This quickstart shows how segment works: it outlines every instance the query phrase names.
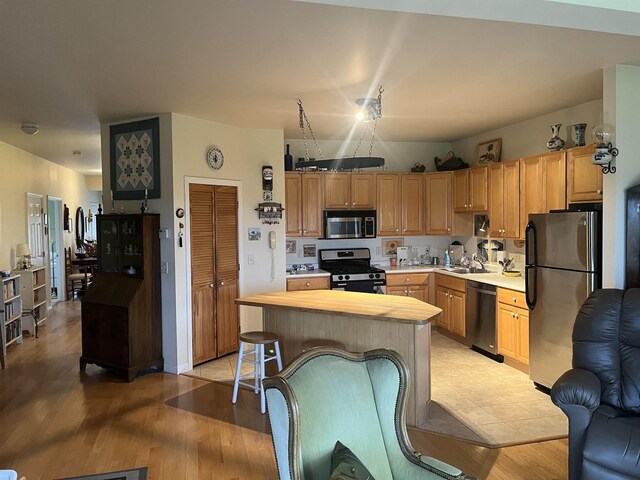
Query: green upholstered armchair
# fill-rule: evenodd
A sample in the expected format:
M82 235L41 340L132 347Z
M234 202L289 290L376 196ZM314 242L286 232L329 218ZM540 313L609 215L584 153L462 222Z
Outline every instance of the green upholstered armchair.
M337 440L353 452L369 471L375 480L468 479L461 471L435 459L423 456L413 449L407 435L405 417L409 371L401 358L395 351L382 349L356 354L330 348L316 348L300 355L280 373L264 380L264 385L280 480L326 480L330 477L331 457Z

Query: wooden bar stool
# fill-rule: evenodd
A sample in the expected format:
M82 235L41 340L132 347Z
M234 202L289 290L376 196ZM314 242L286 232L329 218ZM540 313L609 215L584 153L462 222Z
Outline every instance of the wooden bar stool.
M301 349L303 353L313 348L320 347L328 347L340 349L345 351L345 345L344 343L327 339L309 339L301 342Z
M279 337L275 334L268 332L258 331L240 333L240 346L233 390L232 403L236 404L238 389L240 384L254 389L255 394L260 393L261 399L261 413L265 413L266 409L264 391L262 385L262 380L264 379L265 363L272 360L277 360L278 371L282 371L282 363L279 346ZM241 375L242 362L244 361L254 364L254 372ZM275 355L265 357L264 345L274 343ZM241 381L240 379L254 375L254 384L252 385ZM250 343L254 345L253 350L245 352L245 343ZM244 358L253 355L253 360Z

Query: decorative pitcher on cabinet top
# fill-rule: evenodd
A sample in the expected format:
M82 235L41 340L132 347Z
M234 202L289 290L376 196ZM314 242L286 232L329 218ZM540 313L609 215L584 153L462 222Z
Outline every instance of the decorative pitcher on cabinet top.
M547 148L551 151L559 151L564 147L565 143L563 139L559 137L559 132L562 125L561 123L550 126L552 130L552 137L547 143Z

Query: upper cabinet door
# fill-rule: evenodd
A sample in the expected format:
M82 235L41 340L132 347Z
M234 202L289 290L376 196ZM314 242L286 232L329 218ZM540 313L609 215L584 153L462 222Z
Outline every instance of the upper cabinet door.
M297 237L302 235L302 220L301 197L301 173L285 173L285 209L284 213L285 219L285 228L287 236Z
M346 209L350 208L350 173L326 173L324 176L324 208L329 209Z
M502 236L504 227L503 200L503 180L504 176L503 169L503 164L499 163L495 163L488 167L489 212L490 224L490 236L494 238L499 238Z
M469 211L469 172L468 168L463 170L458 170L453 172L453 212L465 212Z
M377 196L377 227L379 236L391 236L400 234L401 206L401 195L400 174L376 174Z
M520 237L524 235L529 213L543 213L543 162L539 156L522 158L520 164L520 208L521 212L520 225Z
M426 224L425 233L433 235L450 235L452 227L452 176L450 172L444 172L442 173L430 173L425 175L426 180Z
M564 151L545 154L541 157L544 161L543 172L543 189L544 193L543 212L548 212L555 209L566 209L566 156Z
M571 149L567 153L567 189L568 203L579 202L598 202L603 200L603 176L601 167L592 163L592 156L595 149L593 145Z
M424 180L423 175L417 174L405 174L401 176L402 235L424 235L425 204L424 187Z
M308 237L314 237L318 238L322 237L322 215L323 195L322 182L323 178L321 173L302 173L302 191L301 195L302 207L302 235Z
M376 209L376 174L368 173L351 173L350 178L351 208L360 209Z
M487 178L488 166L482 166L469 169L469 210L475 212L484 212L488 210L487 187L488 176Z
M520 161L511 161L503 163L503 217L502 236L506 238L519 238L520 234Z

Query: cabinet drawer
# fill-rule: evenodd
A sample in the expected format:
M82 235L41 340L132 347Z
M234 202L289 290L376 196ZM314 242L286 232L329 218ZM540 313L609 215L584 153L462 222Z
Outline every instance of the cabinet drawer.
M312 290L325 289L329 289L329 277L309 277L305 278L287 279L287 291Z
M415 285L428 285L429 273L410 273L406 274L398 273L388 274L386 275L387 286Z
M438 287L448 288L454 290L466 293L466 280L447 275L441 274L436 274L436 282Z
M501 288L497 288L497 296L498 302L506 304L525 309L528 309L525 298L525 293L517 291Z

